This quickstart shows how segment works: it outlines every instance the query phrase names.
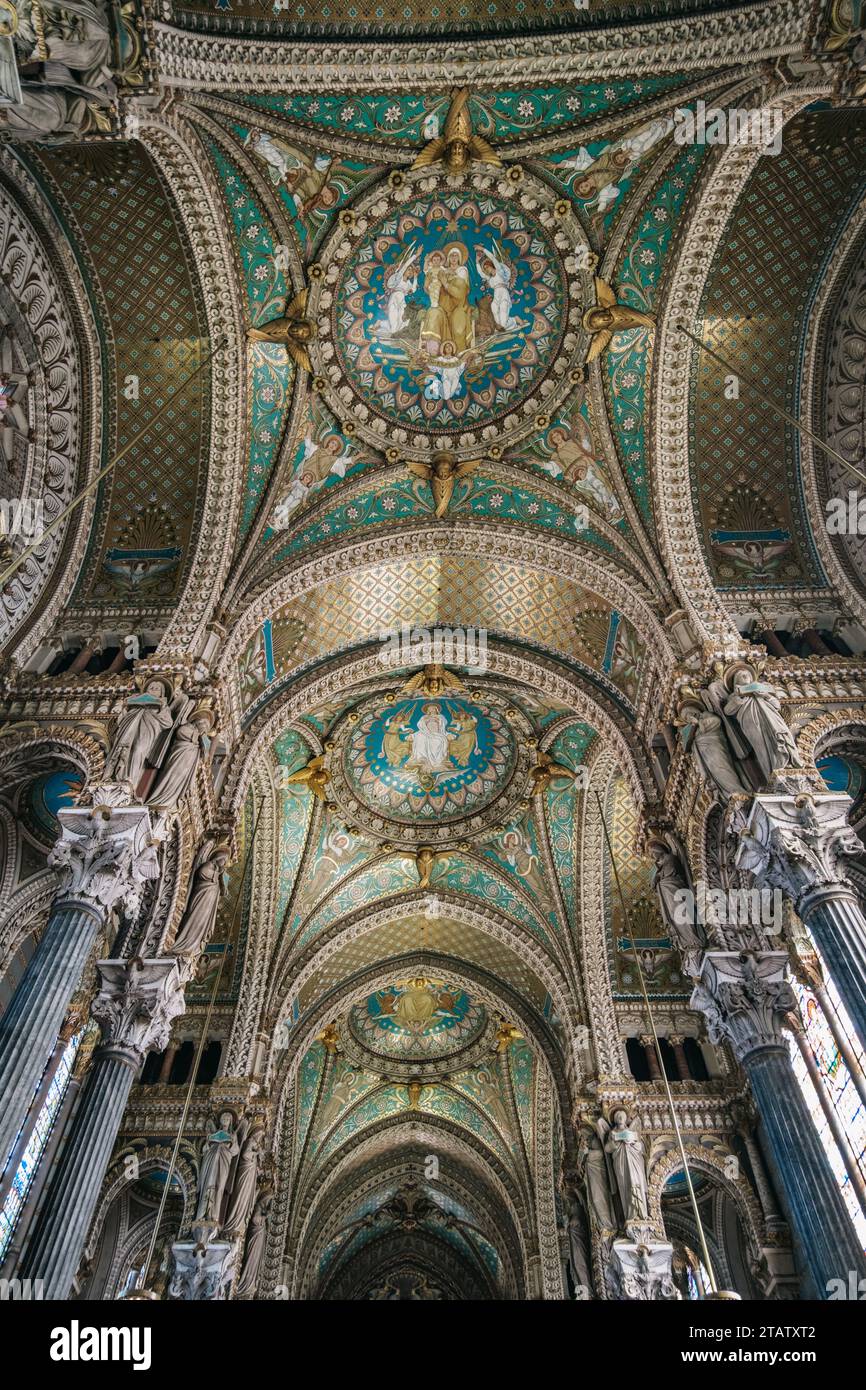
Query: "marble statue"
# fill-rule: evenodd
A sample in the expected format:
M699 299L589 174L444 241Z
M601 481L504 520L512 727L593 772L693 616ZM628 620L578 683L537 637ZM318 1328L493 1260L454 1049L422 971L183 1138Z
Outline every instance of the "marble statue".
M199 1199L195 1218L195 1222L206 1222L219 1229L224 1199L233 1161L239 1153L245 1132L242 1121L235 1129L235 1115L227 1110L219 1113L217 1130L208 1136L204 1143L199 1178Z
M594 1131L586 1128L581 1131L578 1152L578 1171L582 1173L588 1208L591 1219L600 1230L607 1232L617 1229L613 1212L607 1162L601 1137Z
M215 845L213 840L207 840L196 857L187 903L171 953L177 956L194 954L209 935L214 925L225 882L224 870L229 856L228 846L223 843Z
M764 777L769 781L775 769L789 767L800 768L804 766L797 749L793 734L782 715L780 702L774 687L764 682L751 679L748 672L741 669L734 674L732 691L725 705L725 712L733 716L752 749Z
M698 951L705 943L705 938L698 929L693 908L694 900L682 860L667 844L660 840L652 840L649 845L649 853L654 862L652 874L652 883L657 893L663 920L668 931L681 951Z
M172 727L173 715L160 681L151 681L143 692L127 699L127 712L121 718L106 761L105 780L127 781L134 790L142 777L148 757L154 750L159 739Z
M708 712L698 715L694 743L698 758L707 776L725 797L749 791L735 763L720 718L716 715Z
M628 1127L628 1115L623 1109L617 1109L612 1116L612 1127L603 1118L598 1121L599 1133L603 1139L605 1153L610 1156L615 1189L619 1197L626 1225L634 1221L644 1221L649 1218L647 1180L643 1143L638 1132Z
M569 1182L564 1189L564 1199L570 1268L577 1298L592 1298L593 1284L590 1263L590 1246L585 1207L577 1188Z
M194 719L184 719L177 727L169 745L167 754L150 793L147 798L147 804L162 808L172 809L178 805L191 786L202 750L203 739L210 726L208 720L200 716Z
M247 1230L243 1268L235 1287L235 1295L239 1297L251 1297L255 1293L261 1264L266 1246L269 1214L273 1199L271 1188L264 1188L258 1197Z
M225 1226L226 1231L232 1235L241 1233L244 1229L255 1204L259 1167L263 1152L264 1136L262 1130L256 1129L248 1136L241 1150L237 1165L231 1192Z

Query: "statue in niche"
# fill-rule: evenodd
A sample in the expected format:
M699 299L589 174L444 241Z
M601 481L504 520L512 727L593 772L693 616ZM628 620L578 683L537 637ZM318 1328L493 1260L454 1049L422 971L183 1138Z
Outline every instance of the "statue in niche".
M793 734L782 715L780 701L775 688L770 684L753 679L748 671L741 669L734 673L731 692L725 704L725 712L733 717L751 747L765 780L770 781L776 768L802 768L804 764L797 749Z
M725 731L721 717L712 711L686 711L692 715L694 722L684 723L686 748L692 737L698 760L708 780L712 782L725 799L735 794L747 793L749 788L735 762Z
M666 928L684 956L684 966L692 973L685 959L688 954L700 951L706 944L706 933L695 920L694 896L691 892L686 870L682 860L669 844L659 839L650 840L648 851L654 863L652 874L652 883L657 893L661 912Z
M563 1195L568 1243L568 1258L576 1299L590 1299L593 1293L590 1252L590 1239L585 1205L575 1174L567 1177L563 1185Z
M622 1208L625 1226L633 1222L647 1221L649 1215L647 1179L643 1142L637 1129L629 1127L627 1111L618 1109L613 1112L612 1125L600 1117L597 1127L604 1144L604 1152L610 1157L614 1189Z
M225 866L229 857L229 846L224 842L217 843L211 839L207 839L199 851L194 862L190 889L184 914L170 954L181 956L195 954L209 935L214 925L221 897L226 884Z

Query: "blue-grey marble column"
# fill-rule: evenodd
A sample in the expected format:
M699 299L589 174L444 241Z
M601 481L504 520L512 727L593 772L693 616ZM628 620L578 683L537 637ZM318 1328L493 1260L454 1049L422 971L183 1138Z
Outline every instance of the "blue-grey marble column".
M816 1298L827 1299L836 1287L848 1287L850 1273L866 1278L866 1258L793 1069L791 1057L782 1032L783 1021L796 1002L786 978L787 955L785 951L741 952L708 951L703 957L700 983L696 986L690 1003L705 1014L710 1038L715 1043L728 1042L749 1077L764 1133L766 1157L785 1208L798 1255Z
M48 924L21 981L0 1021L0 1171L5 1164L38 1087L45 1065L53 1050L68 1007L99 929L104 921L104 913L94 906L82 901L59 899L54 902Z
M808 929L843 1002L861 1042L866 1046L866 918L856 894L844 884L815 890L802 898L797 912Z
M139 905L143 883L160 871L149 811L142 807L100 805L63 809L58 813L63 835L52 851L48 861L60 872L60 887L45 931L0 1022L0 1165L2 1169L22 1126L98 932L114 906L123 903L130 912Z
M68 1297L89 1229L132 1084L147 1050L161 1050L167 1043L172 1019L183 1012L183 992L176 959L167 956L138 962L108 961L98 963L102 986L91 1011L103 1029L103 1042L95 1053L60 1160L47 1186L34 1227L25 1248L16 1276L42 1282L45 1299L63 1299Z

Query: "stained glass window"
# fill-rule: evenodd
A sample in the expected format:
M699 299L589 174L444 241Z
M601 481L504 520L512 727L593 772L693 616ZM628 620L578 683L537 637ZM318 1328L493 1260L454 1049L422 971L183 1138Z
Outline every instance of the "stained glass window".
M83 1033L79 1033L70 1040L60 1060L34 1124L29 1140L20 1160L0 1216L0 1261L4 1257L50 1135L52 1128L65 1096L77 1052Z
M811 1051L825 1092L854 1153L861 1176L866 1180L866 1111L822 1009L810 990L795 982L794 986L807 1044ZM834 1139L803 1058L795 1042L790 1039L793 1065L822 1142L860 1239L866 1248L866 1221L841 1153ZM835 1022L858 1062L866 1069L866 1057L832 981L827 977L827 994L836 1016Z

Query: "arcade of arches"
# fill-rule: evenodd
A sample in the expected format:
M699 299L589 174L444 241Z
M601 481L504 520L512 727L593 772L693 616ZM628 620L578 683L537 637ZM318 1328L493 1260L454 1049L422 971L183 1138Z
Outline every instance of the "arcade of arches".
M46 1299L560 1300L826 1299L851 1270L866 1277L866 502L866 119L866 40L859 0L686 0L301 6L293 0L0 0L0 1278L41 1280Z

